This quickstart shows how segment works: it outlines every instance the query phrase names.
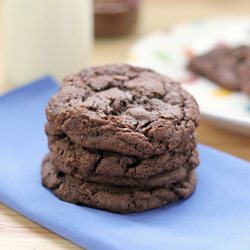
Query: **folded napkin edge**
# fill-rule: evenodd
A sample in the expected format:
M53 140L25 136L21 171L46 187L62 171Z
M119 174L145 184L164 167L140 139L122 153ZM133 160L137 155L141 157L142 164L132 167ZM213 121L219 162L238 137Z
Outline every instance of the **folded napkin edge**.
M41 77L30 82L26 83L25 84L14 88L8 91L1 94L0 95L0 101L11 96L15 94L17 94L21 92L25 92L27 89L34 88L36 86L42 85L42 84L46 83L58 85L57 81L51 76L50 75L46 75L42 77Z

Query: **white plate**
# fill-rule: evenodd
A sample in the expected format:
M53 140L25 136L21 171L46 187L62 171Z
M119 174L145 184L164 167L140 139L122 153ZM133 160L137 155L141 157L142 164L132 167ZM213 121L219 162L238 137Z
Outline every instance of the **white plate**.
M190 56L203 53L219 44L225 44L231 46L246 44L250 45L250 18L244 17L239 18L227 18L193 22L180 25L168 31L158 31L145 36L137 41L130 49L128 61L131 64L151 68L161 73L169 76L182 82L184 88L192 94L197 100L200 106L202 116L220 127L245 134L250 135L250 99L242 93L229 91L222 88L210 81L200 77L195 77L185 68Z

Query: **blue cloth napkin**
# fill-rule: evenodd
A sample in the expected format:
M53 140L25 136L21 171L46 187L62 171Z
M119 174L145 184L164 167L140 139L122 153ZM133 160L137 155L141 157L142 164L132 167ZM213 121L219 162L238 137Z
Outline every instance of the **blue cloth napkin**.
M120 215L85 207L78 206L61 201L41 185L40 166L43 157L47 151L47 142L44 132L45 114L44 109L49 98L58 88L56 84L51 78L47 77L10 93L0 98L0 201L18 212L58 234L87 249L99 250L128 249L144 250L153 249L159 250L163 249L178 250L223 250L250 250L250 164L244 161L204 146L199 146L201 162L198 172L198 183L196 191L189 199L147 212L136 214Z

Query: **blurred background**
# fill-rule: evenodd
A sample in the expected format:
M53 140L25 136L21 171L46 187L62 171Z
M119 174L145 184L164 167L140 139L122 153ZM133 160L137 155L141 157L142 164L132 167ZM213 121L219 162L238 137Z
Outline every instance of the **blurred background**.
M223 16L230 16L249 15L250 1L246 0L141 0L139 4L139 15L137 28L130 35L110 40L111 39L96 39L91 62L92 65L106 63L125 62L128 50L135 39L150 32L160 29L168 29L175 25L185 22L193 21L197 20Z

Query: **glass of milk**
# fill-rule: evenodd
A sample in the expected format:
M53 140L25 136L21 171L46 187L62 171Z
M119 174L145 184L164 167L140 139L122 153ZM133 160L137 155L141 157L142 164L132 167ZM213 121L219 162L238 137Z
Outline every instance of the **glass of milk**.
M3 0L2 13L3 13L4 57L4 65L6 82L11 86L16 86L46 75L51 75L59 81L65 76L87 66L89 62L93 35L93 25L92 0Z

